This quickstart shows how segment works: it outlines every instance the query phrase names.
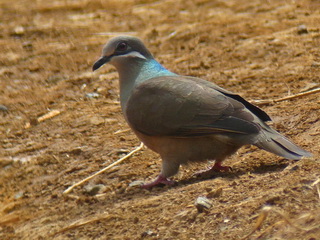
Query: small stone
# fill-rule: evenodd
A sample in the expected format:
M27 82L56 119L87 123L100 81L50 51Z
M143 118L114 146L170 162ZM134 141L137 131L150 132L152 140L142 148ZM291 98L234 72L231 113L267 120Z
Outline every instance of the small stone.
M308 34L308 32L307 27L303 24L301 25L299 25L297 29L297 33L300 35L304 34Z
M17 200L23 197L24 193L24 191L20 191L14 195L14 199Z
M8 112L8 108L5 106L0 104L0 111L7 112Z
M105 122L104 118L96 116L95 116L91 118L90 119L90 123L94 125L99 125L105 123Z
M87 185L85 188L88 194L91 196L97 195L99 192L103 192L106 188L106 186L102 184L97 184L95 185Z
M212 207L212 201L205 197L200 196L200 197L197 198L195 202L195 205L199 213L201 213L208 210L208 209Z
M107 88L103 87L99 87L96 89L97 93L103 93L107 92Z
M92 98L91 99L95 98L99 98L100 96L100 94L98 93L94 92L92 93L87 93L84 95L88 98Z
M230 219L224 219L224 221L222 222L226 223L230 222Z
M150 236L155 236L156 235L153 231L149 230L146 231L141 234L142 239L143 238Z
M144 184L144 181L139 180L135 180L137 181L134 181L130 183L129 182L129 187L133 187L140 186Z
M297 165L293 167L289 170L291 171L295 171L299 169L299 166Z
M23 35L25 32L25 28L21 26L16 26L13 31L15 35Z
M22 43L22 46L24 49L29 51L33 49L33 45L31 41L26 41Z
M281 196L275 195L273 196L268 196L270 197L266 200L265 204L268 205L276 205L280 200L281 202Z
M70 154L79 155L83 152L81 148L79 147L73 149L69 152Z
M87 87L87 84L84 83L84 85L83 83L80 89L83 90Z

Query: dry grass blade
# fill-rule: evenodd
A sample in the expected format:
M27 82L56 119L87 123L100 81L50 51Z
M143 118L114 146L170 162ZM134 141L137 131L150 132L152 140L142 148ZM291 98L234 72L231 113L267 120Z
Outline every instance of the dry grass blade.
M1 215L0 226L4 226L8 224L12 224L17 222L21 220L21 218L15 214L16 215L12 215L2 216Z
M128 128L123 130L118 130L115 132L113 133L116 134L120 134L129 132L129 131L132 129Z
M316 187L318 194L319 200L320 202L320 190L319 185L316 185Z
M48 119L50 119L60 114L61 112L58 110L51 110L51 111L45 114L40 117L39 117L36 119L31 123L30 122L26 123L25 127L26 129L31 127L32 124L35 125Z
M249 238L255 231L259 229L265 220L266 219L271 207L267 206L263 208L262 211L258 217L257 221L252 231L240 240L244 240Z
M53 110L45 114L37 119L38 122L41 122L54 117L60 114L61 112L58 110Z
M320 202L320 186L319 188L320 183L320 179L319 177L316 181L311 184L311 186L315 186L318 194L319 200Z
M319 184L320 182L320 178L319 178L310 185L313 186L314 186Z
M284 221L285 222L292 227L298 230L305 232L307 232L314 229L315 227L313 226L308 228L304 228L298 225L291 220L290 219L287 215L274 208L270 206L265 206L262 210L252 231L244 237L240 239L243 240L248 239L255 232L260 228L270 212L273 212L281 216L282 220L279 221L273 224L264 231L261 233L259 235L256 239L260 238L260 237L271 229L278 225Z
M112 36L127 35L137 35L137 32L99 32L101 33L96 33L93 35L106 36Z
M271 104L284 101L293 99L305 96L312 94L314 94L320 92L320 88L318 88L308 91L296 94L281 98L275 99L259 100L255 100L249 101L253 104L260 106L264 105Z
M63 194L67 194L71 192L74 188L88 181L94 177L98 175L115 166L125 160L131 156L136 152L141 150L143 148L144 144L142 143L132 151L123 157L111 164L104 168L100 170L94 174L86 178L71 186L63 192Z

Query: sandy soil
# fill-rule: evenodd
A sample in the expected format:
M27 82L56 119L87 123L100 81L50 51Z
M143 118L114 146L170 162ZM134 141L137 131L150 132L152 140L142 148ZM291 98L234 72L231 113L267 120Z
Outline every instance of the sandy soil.
M139 142L123 119L119 105L117 74L112 66L105 66L95 74L91 72L92 63L100 56L102 46L110 36L118 32L140 36L157 59L169 69L180 74L201 77L240 94L249 100L275 99L318 88L320 83L320 2L316 0L279 1L275 0L232 0L228 1L190 0L111 0L47 1L20 0L14 1L0 0L0 9L0 160L0 239L240 239L251 233L260 218L261 226L246 239L320 239L320 211L319 184L312 184L320 178L319 158L320 154L320 100L319 93L261 106L273 119L273 126L301 146L313 153L314 157L296 162L284 159L253 147L245 147L225 162L234 170L229 173L220 174L210 179L196 179L193 174L213 163L185 166L175 178L179 183L174 187L156 188L148 192L130 183L154 179L160 169L160 158L149 150L143 149L121 164L77 187L68 195L62 194L68 187L120 158L138 146ZM193 203L200 196L209 197L213 206L200 214ZM38 118L54 110L61 111L58 115L39 122ZM262 210L266 205L272 208L266 215Z

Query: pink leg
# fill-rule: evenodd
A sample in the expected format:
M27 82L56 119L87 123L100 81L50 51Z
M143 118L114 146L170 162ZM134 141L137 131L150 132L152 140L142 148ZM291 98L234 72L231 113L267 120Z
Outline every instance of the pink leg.
M221 166L221 162L215 162L214 166L210 169L211 171L222 172L228 172L232 170L232 168L228 166Z
M149 183L142 185L141 187L145 189L149 189L155 186L162 185L174 185L175 183L175 181L171 180L167 178L166 178L160 174L155 180Z
M232 168L228 166L221 166L221 162L215 162L214 166L213 166L207 170L201 171L195 174L198 177L210 177L216 173L219 172L228 172L232 170Z

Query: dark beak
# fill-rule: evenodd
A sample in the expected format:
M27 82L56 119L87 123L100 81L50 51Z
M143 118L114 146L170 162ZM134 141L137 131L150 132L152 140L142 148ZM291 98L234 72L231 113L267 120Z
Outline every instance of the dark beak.
M108 62L109 62L110 58L111 57L104 56L102 57L95 62L92 69L93 69L93 71L97 70L98 69L103 65Z

